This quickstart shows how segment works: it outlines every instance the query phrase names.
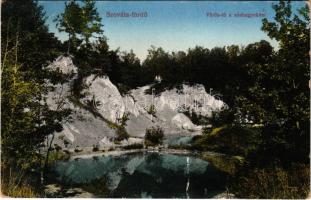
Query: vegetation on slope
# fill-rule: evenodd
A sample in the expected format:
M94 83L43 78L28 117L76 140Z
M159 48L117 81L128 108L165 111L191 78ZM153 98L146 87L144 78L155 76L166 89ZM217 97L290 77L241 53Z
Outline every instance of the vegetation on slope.
M128 138L129 136L125 128L126 122L128 120L127 116L128 117L126 113L123 115L121 119L119 119L120 123L120 124L112 122L106 118L94 108L93 104L87 104L83 103L78 99L76 97L72 96L71 98L70 96L70 101L75 105L90 112L95 117L97 117L104 121L111 129L114 129L117 137L116 136L117 141L120 141Z
M244 157L248 155L252 151L256 150L261 141L260 140L260 131L256 128L243 127L235 125L234 126L230 126L226 126L218 127L213 129L210 133L207 133L202 136L194 137L192 147L196 149L202 150L206 150L220 152L232 155L239 155Z
M145 145L148 146L154 146L162 144L164 136L164 132L163 129L157 126L158 127L153 127L149 128L146 130L145 139Z

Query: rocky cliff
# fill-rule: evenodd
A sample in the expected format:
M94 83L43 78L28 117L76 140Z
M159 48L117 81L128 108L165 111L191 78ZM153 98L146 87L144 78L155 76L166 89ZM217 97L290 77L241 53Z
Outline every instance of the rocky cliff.
M71 77L70 81L63 84L54 85L55 89L47 95L48 103L52 109L72 108L72 114L70 119L64 122L64 128L62 132L56 133L55 142L62 147L66 144L70 147L80 146L81 147L89 147L94 145L105 146L113 145L113 140L116 136L116 127L118 127L122 118L127 118L126 122L125 129L131 137L129 141L123 141L123 143L139 142L144 135L146 128L153 126L159 126L163 128L166 135L192 135L201 134L202 127L194 124L183 112L187 110L199 114L206 116L211 115L211 111L216 111L220 109L224 106L223 102L208 94L202 85L197 85L193 86L183 85L179 88L167 90L157 95L147 94L145 90L150 89L151 85L149 85L132 90L126 95L121 95L117 88L109 79L109 77L102 77L91 75L84 80L87 86L82 92L87 95L82 99L72 99L71 90L73 81L76 77L77 69L73 64L71 58L60 56L47 69L59 71Z

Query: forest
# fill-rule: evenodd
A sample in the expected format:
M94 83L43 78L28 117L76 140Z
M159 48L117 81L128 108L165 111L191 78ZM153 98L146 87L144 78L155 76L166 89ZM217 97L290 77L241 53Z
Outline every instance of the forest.
M310 192L309 177L310 157L310 96L308 83L310 78L309 56L310 42L309 10L307 5L296 12L292 10L290 2L284 1L276 2L273 7L275 14L274 20L263 19L261 30L278 42L279 47L275 48L267 41L263 40L243 46L235 45L221 47L207 48L200 46L183 51L169 52L160 47L151 46L145 60L139 60L133 51L127 52L111 49L105 36L105 29L93 0L71 1L66 3L65 10L55 18L58 30L68 34L68 40L63 42L47 29L45 11L35 0L6 0L2 3L1 45L1 191L5 196L22 197L44 197L42 191L49 166L49 155L41 150L47 146L46 141L51 134L62 131L64 121L69 120L71 115L71 109L51 110L46 101L45 95L53 89L46 81L56 84L66 82L68 77L49 71L46 67L58 57L62 55L71 57L78 68L78 75L72 86L72 99L81 99L85 94L81 91L87 86L84 82L84 78L92 74L96 76L108 76L122 94L126 94L132 89L151 84L156 94L183 84L203 84L207 91L211 87L229 107L218 113L214 113L212 118L205 121L199 119L205 116L192 116L193 120L202 121L213 124L213 130L204 130L202 135L193 141L193 148L200 151L212 150L245 157L245 164L230 178L230 190L239 198L306 198ZM155 83L154 76L161 76L162 81ZM212 134L219 131L218 137Z

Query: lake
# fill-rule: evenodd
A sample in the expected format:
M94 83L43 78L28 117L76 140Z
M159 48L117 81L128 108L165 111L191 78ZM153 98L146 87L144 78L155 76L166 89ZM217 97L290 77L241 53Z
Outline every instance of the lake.
M79 187L93 194L97 197L124 198L211 198L220 193L226 191L226 185L227 175L216 168L206 161L193 156L171 154L163 152L140 152L138 153L132 153L115 156L113 155L88 158L82 158L66 161L57 162L52 168L53 175L53 180L68 188L73 187Z

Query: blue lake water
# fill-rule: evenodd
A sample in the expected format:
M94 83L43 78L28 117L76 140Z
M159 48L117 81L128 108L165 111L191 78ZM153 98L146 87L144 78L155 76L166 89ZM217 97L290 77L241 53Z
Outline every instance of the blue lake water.
M210 198L225 190L226 182L226 174L218 170L208 162L195 157L182 155L176 155L165 153L160 153L142 152L138 153L125 154L117 156L103 156L91 158L84 158L56 163L53 168L56 180L64 185L85 188L91 192L95 191L97 197L123 198Z

